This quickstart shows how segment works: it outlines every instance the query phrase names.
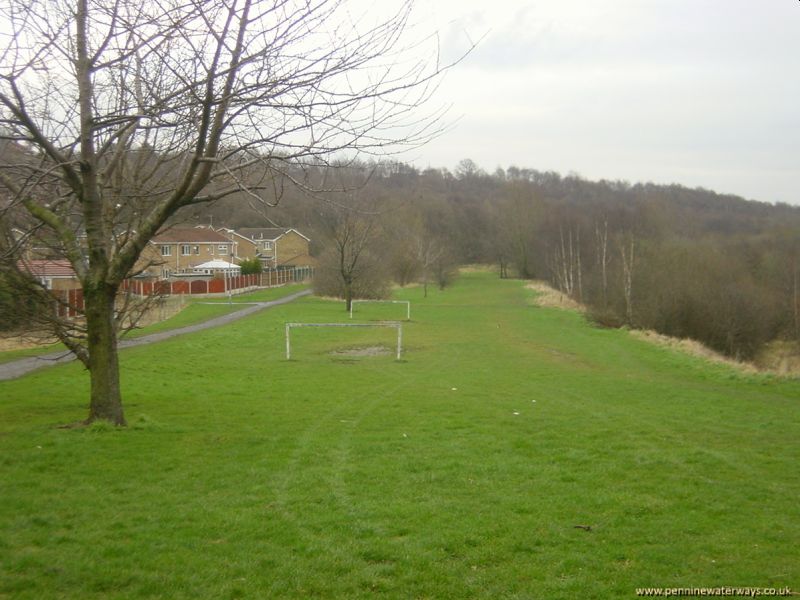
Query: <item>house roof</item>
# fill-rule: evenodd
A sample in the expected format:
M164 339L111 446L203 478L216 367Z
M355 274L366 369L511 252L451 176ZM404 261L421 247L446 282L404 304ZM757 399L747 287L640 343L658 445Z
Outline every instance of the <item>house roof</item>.
M252 239L235 230L231 229L224 228L220 228L216 230L226 237L231 236L235 236L244 240L249 243L253 243Z
M219 260L213 260L197 265L192 268L196 270L202 269L219 270L223 269L234 270L238 270L242 268L235 263Z
M295 229L291 228L241 228L236 231L242 235L252 240L263 240L274 241L286 234L293 231L308 241L310 241L308 238Z
M58 278L76 278L77 276L68 260L33 259L35 260L18 261L18 269L26 272L35 277Z
M201 228L172 228L162 231L152 238L152 243L157 244L194 243L232 243L229 239L220 233L208 228L203 227Z

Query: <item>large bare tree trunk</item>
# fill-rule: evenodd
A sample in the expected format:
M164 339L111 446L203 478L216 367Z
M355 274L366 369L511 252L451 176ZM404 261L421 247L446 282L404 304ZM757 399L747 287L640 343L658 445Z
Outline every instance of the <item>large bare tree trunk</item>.
M100 419L109 421L119 426L126 425L123 411L120 384L116 325L114 311L116 288L105 284L87 290L84 299L87 328L88 366L91 376L90 407L87 423Z

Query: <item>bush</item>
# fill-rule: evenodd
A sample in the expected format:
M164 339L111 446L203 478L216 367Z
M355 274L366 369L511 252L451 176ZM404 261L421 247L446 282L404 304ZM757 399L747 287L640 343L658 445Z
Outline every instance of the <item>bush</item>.
M623 319L612 310L598 307L589 307L586 314L588 320L594 325L605 328L620 328L625 324Z
M253 258L241 260L239 264L241 268L241 274L243 275L258 274L262 272L263 268L261 261L257 257L253 257Z

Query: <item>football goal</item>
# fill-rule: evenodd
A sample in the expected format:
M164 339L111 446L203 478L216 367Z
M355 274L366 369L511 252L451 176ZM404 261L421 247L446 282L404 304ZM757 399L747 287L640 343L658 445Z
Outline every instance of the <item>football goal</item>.
M402 351L402 323L395 321L386 321L378 323L286 323L285 328L286 360L291 360L291 329L296 328L324 328L328 327L363 328L395 328L397 331L396 354L396 360L400 360Z
M350 308L350 318L353 319L353 313L354 307L357 303L362 304L368 303L401 304L406 304L406 320L410 320L411 305L410 301L394 300L352 300Z

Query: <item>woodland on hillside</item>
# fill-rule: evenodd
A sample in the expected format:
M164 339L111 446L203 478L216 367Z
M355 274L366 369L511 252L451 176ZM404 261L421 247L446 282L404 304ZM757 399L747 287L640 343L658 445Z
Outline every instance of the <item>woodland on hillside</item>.
M356 294L381 294L387 279L403 284L416 280L446 285L455 264L494 263L501 277L540 278L590 308L590 316L602 325L642 327L672 336L693 338L733 358L750 359L772 339L800 341L800 207L764 203L679 185L633 184L621 181L588 181L578 176L511 167L488 174L471 160L463 160L454 171L430 168L421 170L402 163L350 165L345 172L306 167L296 175L315 189L339 189L335 192L304 194L302 187L282 187L275 206L233 198L181 217L188 222L223 224L234 227L262 219L301 229L309 235L321 260L320 277L337 269L336 236L343 223L357 223L370 233L362 239L366 283ZM367 184L342 185L342 177Z

